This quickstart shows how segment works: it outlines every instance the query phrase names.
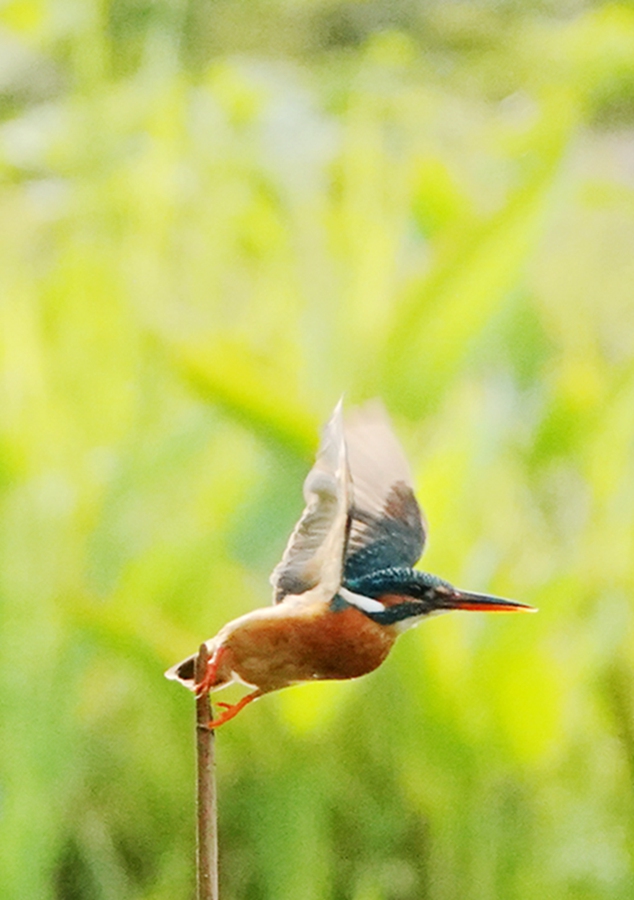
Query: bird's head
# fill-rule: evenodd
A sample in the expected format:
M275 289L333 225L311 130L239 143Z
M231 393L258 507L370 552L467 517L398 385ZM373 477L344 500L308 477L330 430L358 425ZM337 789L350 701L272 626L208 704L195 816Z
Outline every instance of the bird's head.
M486 612L514 611L535 612L535 608L519 602L491 595L460 590L437 576L417 570L395 568L378 571L347 582L340 593L347 602L356 605L371 618L380 624L396 626L399 631L405 630L424 618L455 610Z

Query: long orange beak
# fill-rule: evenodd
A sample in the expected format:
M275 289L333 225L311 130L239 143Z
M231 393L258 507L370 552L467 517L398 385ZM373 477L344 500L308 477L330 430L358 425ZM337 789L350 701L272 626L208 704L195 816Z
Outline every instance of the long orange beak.
M463 591L455 589L454 593L443 599L443 608L450 609L473 611L490 612L529 612L533 613L539 611L535 607L516 601L489 595Z

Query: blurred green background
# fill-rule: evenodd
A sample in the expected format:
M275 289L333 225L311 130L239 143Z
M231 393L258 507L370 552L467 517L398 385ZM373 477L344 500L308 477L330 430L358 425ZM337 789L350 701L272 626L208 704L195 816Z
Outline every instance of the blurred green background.
M539 616L447 615L403 637L382 669L357 682L296 688L265 698L218 733L222 900L596 900L634 897L634 9L633 3L269 0L3 0L0 17L0 885L5 900L184 900L194 893L193 699L161 673L232 617L270 602L269 576L302 505L301 488L322 424L342 391L349 405L381 395L412 463L432 532L424 567L466 588L491 591L540 606Z

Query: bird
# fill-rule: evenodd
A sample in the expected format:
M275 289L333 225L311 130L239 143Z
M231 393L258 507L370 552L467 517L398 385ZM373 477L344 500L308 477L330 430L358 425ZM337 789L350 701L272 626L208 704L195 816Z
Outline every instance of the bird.
M303 484L305 507L288 541L281 560L272 573L273 605L248 612L226 624L206 645L209 658L201 681L195 682L196 652L167 670L165 676L186 686L199 697L238 682L251 690L235 704L215 703L223 710L204 727L215 729L235 717L246 705L267 694L305 681L353 679L374 671L386 658L399 635L427 618L450 611L536 611L531 605L495 596L461 590L437 576L414 568L424 551L428 526L415 496L410 468L381 401L369 401L344 416L341 399L325 426L315 462Z

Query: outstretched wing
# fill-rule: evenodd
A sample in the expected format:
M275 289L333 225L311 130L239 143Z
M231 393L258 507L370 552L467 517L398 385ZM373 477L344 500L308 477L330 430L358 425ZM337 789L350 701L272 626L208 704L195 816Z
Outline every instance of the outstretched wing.
M402 450L393 433L387 413L379 401L371 401L351 413L346 419L344 432L352 481L352 503L349 511L350 523L344 570L344 581L351 581L369 572L392 567L412 567L421 556L426 538L426 524L414 494L410 469Z
M302 594L321 583L325 593L335 594L341 583L348 522L348 509L350 502L350 477L348 467L340 400L325 428L315 463L304 483L304 495L306 506L289 540L282 559L270 576L274 591L274 603L280 603L285 596Z

